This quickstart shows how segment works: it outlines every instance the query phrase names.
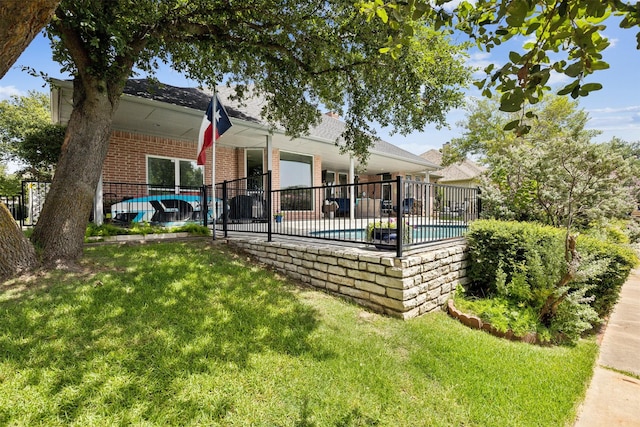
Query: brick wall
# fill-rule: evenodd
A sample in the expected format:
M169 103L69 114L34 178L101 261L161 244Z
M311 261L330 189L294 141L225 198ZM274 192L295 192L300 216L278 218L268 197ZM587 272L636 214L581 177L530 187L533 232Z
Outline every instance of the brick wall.
M461 239L422 248L419 254L410 255L399 259L389 254L361 249L336 246L296 243L268 242L261 239L241 239L229 238L228 244L246 252L258 260L295 280L325 291L351 300L374 311L406 319L415 317L431 311L443 309L456 287L467 283L469 279L466 274L467 256L467 244Z
M147 155L190 160L196 160L197 143L193 141L185 141L120 131L114 131L111 135L110 143L106 159L103 168L103 181L110 182L147 183L146 162ZM244 150L231 147L218 146L216 150L216 171L217 181L230 180L236 179L244 175L245 164L244 159ZM207 162L204 173L206 183L211 184L212 171L210 162L212 150L207 149Z
M192 141L182 141L121 131L114 131L111 135L110 143L106 159L103 168L103 181L138 183L146 183L146 155L187 159L196 159L197 144Z

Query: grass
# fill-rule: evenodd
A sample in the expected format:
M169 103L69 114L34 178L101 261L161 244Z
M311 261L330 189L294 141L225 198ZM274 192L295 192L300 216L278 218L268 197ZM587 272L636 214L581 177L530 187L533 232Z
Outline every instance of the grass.
M0 300L0 424L37 426L76 425L348 426L561 426L570 424L592 374L597 348L595 341L582 341L574 347L541 347L506 341L464 327L441 312L406 321L380 316L323 293L293 286L285 279L207 241L120 246L87 247L83 272L69 273L57 271L43 276L4 283Z
M195 223L188 223L180 226L170 227L166 227L143 222L132 223L127 226L108 223L97 225L93 223L88 224L85 234L85 242L91 237L106 237L120 235L141 235L167 233L187 232L193 235L207 236L211 236L211 231L208 227Z

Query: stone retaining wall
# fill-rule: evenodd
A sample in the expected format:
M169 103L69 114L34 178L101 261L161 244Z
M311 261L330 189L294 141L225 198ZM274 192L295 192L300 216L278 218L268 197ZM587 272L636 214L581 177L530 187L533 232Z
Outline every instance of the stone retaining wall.
M419 252L398 259L392 253L337 246L286 242L267 242L261 239L243 238L229 238L228 244L249 254L256 259L293 279L351 300L378 312L406 319L415 317L428 312L445 308L450 295L457 285L467 283L466 268L467 252L465 239L458 239L422 248Z

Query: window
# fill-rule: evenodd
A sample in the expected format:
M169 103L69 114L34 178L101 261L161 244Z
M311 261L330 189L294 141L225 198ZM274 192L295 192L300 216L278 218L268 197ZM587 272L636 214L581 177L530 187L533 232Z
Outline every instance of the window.
M147 181L150 185L167 188L180 187L198 187L203 185L203 167L197 165L195 161L178 159L154 157L147 156Z
M313 158L310 156L284 152L280 152L280 188L282 189L306 187L312 187L312 168Z
M246 175L248 179L248 190L262 190L264 186L262 176L264 172L263 161L263 150L247 149L246 152Z
M312 191L311 188L313 180L313 157L299 154L280 152L280 186L281 190L280 210L313 210L313 205Z

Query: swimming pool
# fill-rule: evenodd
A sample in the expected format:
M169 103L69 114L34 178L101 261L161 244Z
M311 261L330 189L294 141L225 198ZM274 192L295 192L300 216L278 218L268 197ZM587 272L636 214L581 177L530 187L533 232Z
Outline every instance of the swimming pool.
M458 237L461 237L467 229L467 225L420 225L416 226L412 226L412 243L419 243ZM333 230L317 231L308 233L314 237L336 240L355 241L366 241L366 229L347 229L345 230Z

